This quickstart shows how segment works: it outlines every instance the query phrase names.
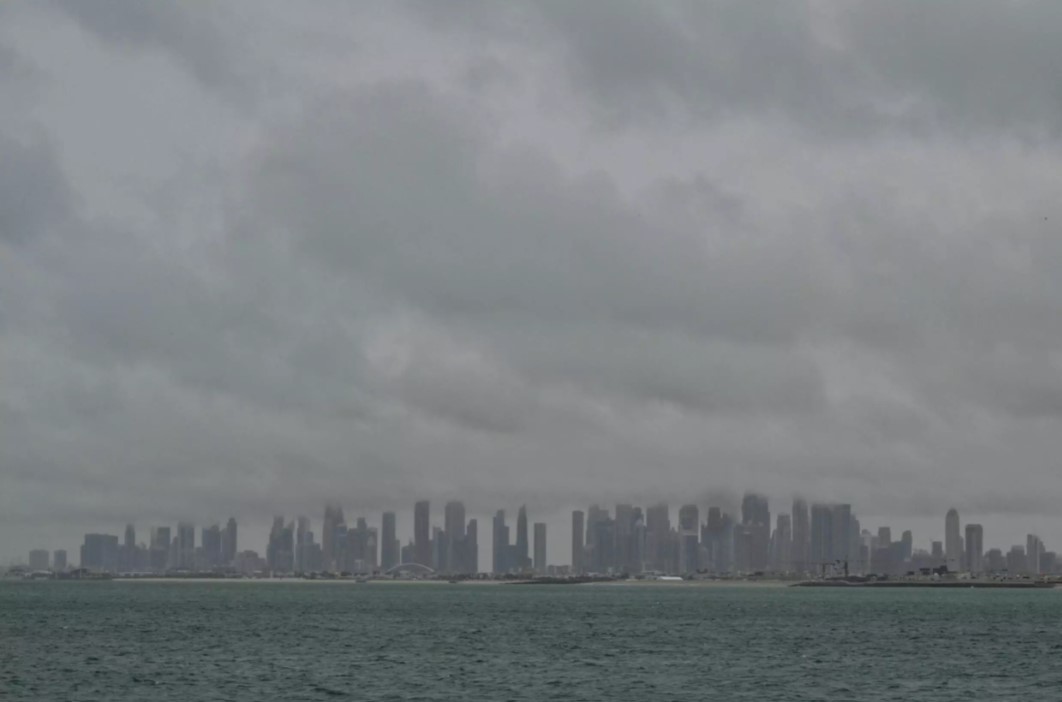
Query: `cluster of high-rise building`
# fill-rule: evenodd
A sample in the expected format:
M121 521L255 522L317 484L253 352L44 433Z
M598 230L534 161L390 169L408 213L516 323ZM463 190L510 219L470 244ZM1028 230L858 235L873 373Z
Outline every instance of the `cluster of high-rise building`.
M767 497L753 493L745 493L738 514L731 515L720 506L708 506L703 521L698 504L681 505L673 526L668 505L660 504L644 509L627 504L616 505L614 515L598 505L572 512L572 573L629 573L745 575L758 573L799 576L886 575L949 573L1036 575L1059 573L1062 566L1036 535L1029 535L1025 546L1015 545L1005 556L998 548L985 551L983 526L968 523L962 536L957 510L949 510L945 519L945 542L933 542L931 550L915 549L911 530L894 540L890 526L879 526L876 532L864 529L849 504L811 503L795 498L788 513L777 514L772 524Z
M452 500L444 505L442 526L432 525L430 501L417 501L413 510L413 538L403 546L397 537L397 513L383 512L379 531L362 516L348 523L340 505L326 504L319 539L305 515L290 521L279 515L272 521L264 558L254 551L237 551L237 521L203 527L197 545L195 525L187 522L152 528L148 543L137 543L134 525L127 525L123 536L87 533L80 551L80 567L91 571L145 573L190 572L370 574L403 570L447 574L605 574L728 575L771 574L801 576L967 572L975 575L1006 574L1034 575L1059 573L1062 564L1035 534L1004 552L999 549L985 550L983 526L971 523L962 528L957 510L950 509L945 516L944 541L933 541L930 549L915 549L910 530L895 538L889 525L865 530L849 504L792 501L789 511L772 516L767 497L750 491L733 514L721 505L680 505L673 521L671 507L662 503L644 508L630 504L617 504L612 511L598 505L572 512L571 566L547 565L547 523L529 523L526 507L518 508L513 535L504 510L497 510L491 522L490 568L480 568L478 521L467 517L464 503ZM67 552L36 550L29 553L30 570L67 570Z
M175 533L169 525L151 528L148 543L137 543L135 525L127 524L122 539L112 534L90 533L85 535L80 551L80 568L104 572L149 572L160 573L170 571L209 571L229 566L237 561L237 522L231 517L225 525L216 524L202 528L200 546L196 545L195 525L187 522L178 522ZM57 551L51 565L53 570L61 571L67 568L66 551Z

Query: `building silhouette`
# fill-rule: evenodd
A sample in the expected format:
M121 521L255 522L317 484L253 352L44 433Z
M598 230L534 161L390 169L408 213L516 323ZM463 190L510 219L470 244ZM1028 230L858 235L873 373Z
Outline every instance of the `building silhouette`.
M974 574L980 574L984 572L983 555L984 550L983 541L983 527L979 524L967 524L965 528L965 556L966 570Z
M432 548L430 540L430 501L424 500L416 502L414 510L414 552L415 562L424 566L433 567Z
M533 568L535 573L540 574L545 574L547 569L547 524L537 521L534 525L534 549Z
M945 533L944 548L945 564L950 572L960 571L963 547L961 539L959 514L955 508L947 510L945 521Z

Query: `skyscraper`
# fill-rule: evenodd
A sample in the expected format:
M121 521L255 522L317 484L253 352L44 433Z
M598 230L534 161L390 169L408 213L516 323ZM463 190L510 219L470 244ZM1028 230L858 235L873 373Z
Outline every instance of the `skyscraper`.
M681 506L678 515L679 539L679 572L683 574L695 573L699 568L699 509L694 503Z
M181 569L190 570L195 567L195 533L193 524L186 522L179 522L177 529L177 568Z
M534 523L534 558L533 567L535 572L539 574L545 574L547 567L546 524L541 522Z
M266 552L266 560L269 570L274 573L290 573L294 571L294 522L285 524L284 517L279 515L274 517Z
M742 503L742 537L739 542L735 542L735 548L740 543L742 547L740 551L739 568L751 572L762 571L768 569L770 534L770 516L767 497L751 492L744 495Z
M151 530L149 564L152 571L159 572L163 572L170 567L176 566L170 563L171 533L170 527L156 527Z
M324 570L333 571L338 570L339 555L336 546L336 535L341 528L345 528L345 519L343 511L339 505L326 502L321 537L323 566Z
M585 517L584 512L575 509L572 513L571 567L572 573L577 575L584 573L584 539Z
M295 546L295 573L306 573L311 571L312 533L310 530L310 521L305 515L299 515L296 519Z
M492 573L499 574L509 573L513 565L509 562L510 551L509 544L509 529L505 522L505 510L498 510L493 518L492 527L492 552L493 556Z
M833 545L832 541L834 532L833 525L832 511L829 505L819 504L813 504L810 509L810 543L808 565L808 571L820 576L825 571L826 567L832 564Z
M400 544L396 536L396 513L389 511L383 513L382 518L381 566L384 571L388 570L398 564Z
M966 524L965 531L966 569L973 574L980 574L984 572L983 559L984 548L983 547L983 529L982 525L976 524Z
M201 534L203 565L211 569L215 568L221 565L222 561L222 533L219 525L215 524L208 527L203 527Z
M531 562L529 555L529 545L528 522L527 514L525 506L521 506L518 511L517 523L516 546L516 553L517 567L521 570L526 570L530 568Z
M804 500L799 498L793 500L792 513L792 547L791 554L793 571L801 574L809 572L810 527L808 507Z
M105 534L86 534L80 550L80 567L92 571L113 572L117 570L119 545L117 536Z
M414 513L414 546L416 563L433 568L432 549L430 539L430 502L425 500L416 502Z
M230 517L227 521L225 530L222 536L222 564L226 566L232 566L236 558L236 554L238 549L237 523L234 517Z
M645 559L648 569L657 572L671 572L670 544L671 528L669 512L669 506L665 503L660 503L647 508L646 513ZM590 521L593 521L593 507L591 507L591 514ZM588 538L590 533L591 526L588 522Z
M772 539L772 568L778 572L788 572L792 570L792 525L791 516L787 514L779 514L776 519L776 527Z
M948 571L953 572L957 572L960 568L960 563L962 556L962 551L959 515L956 509L952 508L947 511L945 523L945 540L944 545L945 557L945 561Z
M53 551L52 562L52 567L55 572L64 572L67 568L67 551L63 549Z
M1036 535L1032 534L1028 534L1025 552L1027 560L1027 572L1031 575L1038 575L1042 572L1040 559L1045 549L1042 540Z
M473 575L479 573L478 546L478 524L477 520L473 518L468 521L465 533L465 543L466 554L465 563L467 570L466 572Z
M465 522L465 508L462 502L452 501L446 504L444 510L444 524L446 551L444 558L447 566L443 570L455 573L466 573L470 572L467 561L466 527Z

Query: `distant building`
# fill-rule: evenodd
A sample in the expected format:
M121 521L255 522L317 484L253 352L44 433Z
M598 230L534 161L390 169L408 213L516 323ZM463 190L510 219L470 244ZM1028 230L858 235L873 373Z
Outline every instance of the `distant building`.
M150 532L150 543L148 557L148 569L158 573L165 572L170 565L169 560L171 541L170 527L155 527Z
M767 571L769 564L769 550L771 523L767 497L751 492L744 495L742 503L742 539L735 542L736 557L738 561L738 569L747 572ZM741 548L737 548L740 542Z
M93 533L84 535L84 542L80 550L80 567L91 571L106 572L116 572L118 567L118 558L119 546L118 537L113 535Z
M430 526L430 502L425 500L416 502L414 509L414 530L415 562L423 566L434 567L432 556L432 548L430 540L431 531Z
M34 549L29 552L29 568L33 571L43 571L48 570L50 565L49 560L49 552L45 549Z
M238 542L237 523L234 517L230 517L227 521L225 529L222 535L221 548L221 560L223 565L228 566L232 566L235 560L238 549Z
M497 510L492 522L492 572L496 574L509 573L513 566L510 560L509 528L505 522L506 518L504 510Z
M792 513L792 568L795 573L804 574L810 571L809 564L810 534L810 523L807 503L802 498L793 500Z
M1014 545L1006 555L1006 569L1009 575L1019 575L1028 573L1028 562L1026 558L1026 549L1020 545Z
M699 568L699 510L696 504L688 504L681 507L678 514L679 542L679 571L683 574L695 573Z
M66 570L68 566L67 557L67 551L63 549L53 551L52 562L53 571L62 572Z
M342 508L338 504L328 503L325 506L321 535L322 547L323 569L330 572L338 570L336 540L337 534L346 534L345 519Z
M1027 567L1027 572L1032 575L1038 575L1042 573L1041 564L1041 555L1045 550L1043 542L1037 535L1029 534L1027 537L1026 549Z
M479 573L478 528L478 521L474 518L467 521L465 533L465 558L466 572L473 575Z
M944 543L945 559L945 564L950 572L956 572L960 570L960 563L963 550L961 540L959 515L956 509L952 508L947 511L945 522L945 539Z
M792 548L793 544L792 533L792 520L790 514L779 514L776 519L776 525L771 542L771 567L775 572L784 573L792 572Z
M383 512L382 519L381 564L381 568L385 571L390 569L399 564L400 547L400 543L396 536L396 515L393 511Z
M581 574L585 572L584 567L584 540L585 518L584 512L575 509L572 513L571 568L573 574Z
M547 524L540 522L534 524L534 552L533 567L536 574L545 574L547 567Z
M985 572L992 573L1000 573L1007 570L1007 561L1000 549L991 549L985 553L984 560L984 566Z
M464 504L459 501L449 501L444 508L444 538L445 548L441 554L443 561L435 566L439 571L454 573L465 573L469 572L467 561L465 510Z
M982 574L984 570L983 554L984 550L983 543L983 527L979 524L967 524L965 528L965 556L966 570L973 574Z
M529 550L530 546L529 542L528 523L527 511L525 506L521 506L518 511L517 522L517 528L514 564L518 570L523 571L530 570L532 564Z
M186 522L179 522L177 529L177 560L176 567L180 569L190 570L195 567L195 532L193 524Z
M220 525L216 524L202 528L201 538L203 561L201 565L203 569L210 570L218 568L223 564L222 531Z

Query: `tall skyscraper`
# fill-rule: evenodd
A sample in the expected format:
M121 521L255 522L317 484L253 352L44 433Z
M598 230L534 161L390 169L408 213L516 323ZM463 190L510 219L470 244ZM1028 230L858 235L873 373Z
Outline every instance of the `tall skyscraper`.
M572 513L571 567L572 573L578 575L585 572L584 561L584 539L585 517L584 512L575 509Z
M852 535L853 528L851 508L850 504L835 504L831 506L833 534L832 539L832 549L831 560L838 564L838 571L841 572L852 559Z
M742 503L742 533L739 563L739 569L749 572L765 571L768 567L770 536L770 516L767 497L751 492L744 495ZM736 549L739 542L735 542Z
M64 572L67 568L67 551L63 549L53 551L52 562L52 567L55 572Z
M830 505L820 504L812 504L810 511L810 542L808 566L808 571L816 575L821 575L832 565L834 548L832 541L834 532L832 511Z
M466 573L471 572L467 563L468 549L466 540L465 508L462 502L452 501L445 504L444 515L444 524L446 551L444 558L447 567L442 570L455 573Z
M386 571L399 564L399 557L400 543L396 536L396 513L389 511L383 513L382 520L381 568Z
M425 500L416 502L414 513L414 544L416 563L433 568L432 550L430 538L430 502Z
M117 536L105 534L85 534L84 542L80 549L80 567L91 571L108 572L116 572L118 565L118 558L119 544Z
M657 572L670 572L675 569L671 567L671 529L669 507L666 503L660 503L647 508L646 513L645 559L648 569ZM594 507L591 507L591 513L588 525L588 538L590 533L591 524L594 520Z
M194 525L188 522L179 522L177 529L177 568L188 570L194 569L195 565L195 536Z
M238 544L237 523L234 517L230 517L227 521L225 530L222 536L222 564L230 568L235 561L238 548Z
M521 506L518 511L517 523L516 546L516 555L517 565L520 570L528 570L531 565L529 550L528 520L525 506Z
M905 530L901 536L901 551L900 553L902 562L909 562L913 555L913 533L909 530Z
M274 517L266 552L266 560L269 570L274 573L290 573L294 571L294 544L295 540L294 535L295 530L294 522L285 524L284 517L279 515Z
M547 567L546 524L541 522L534 523L534 558L533 567L535 572L539 574L545 574Z
M945 528L945 540L944 545L946 564L949 571L956 572L960 570L960 563L962 556L962 550L959 515L956 509L952 508L946 513Z
M345 519L343 511L339 505L326 502L321 536L323 568L328 571L334 571L339 570L338 565L339 556L336 546L336 536L341 528L345 529Z
M466 558L465 562L468 574L474 575L479 573L478 531L478 524L477 520L473 518L468 521L465 532L466 550Z
M203 562L202 565L210 569L216 568L222 564L222 534L220 525L215 524L208 527L203 527L201 534L201 538Z
M776 527L772 539L772 567L775 571L784 573L792 571L792 525L791 516L787 514L779 514L776 519Z
M1042 573L1041 564L1041 557L1045 550L1042 540L1036 535L1032 534L1028 534L1025 552L1027 561L1027 572L1031 575L1038 575Z
M311 571L312 535L310 522L309 518L303 515L299 515L296 519L295 546L295 573L306 573Z
M505 510L498 510L493 518L492 527L492 551L493 557L492 572L496 574L508 573L512 567L509 558L511 551L509 545L509 529L505 522Z
M679 541L679 573L688 574L696 572L699 568L699 509L694 503L681 506L678 515Z
M175 563L170 564L170 552L172 540L170 527L156 527L151 530L149 563L150 569L156 572L164 572L170 567L175 567Z
M983 545L983 529L982 525L976 524L966 524L965 531L966 569L973 574L980 574L984 572L983 559L984 548Z
M809 572L810 528L808 505L804 500L799 498L793 500L792 513L792 568L794 572L802 574Z

